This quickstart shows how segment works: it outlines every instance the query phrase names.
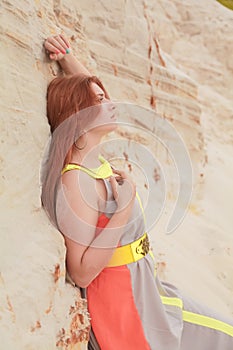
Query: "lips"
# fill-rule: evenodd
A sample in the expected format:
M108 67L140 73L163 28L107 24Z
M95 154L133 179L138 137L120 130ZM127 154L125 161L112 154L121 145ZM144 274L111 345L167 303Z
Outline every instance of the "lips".
M116 108L115 110L111 112L113 113L112 116L109 118L113 119L117 119L119 115L119 112Z

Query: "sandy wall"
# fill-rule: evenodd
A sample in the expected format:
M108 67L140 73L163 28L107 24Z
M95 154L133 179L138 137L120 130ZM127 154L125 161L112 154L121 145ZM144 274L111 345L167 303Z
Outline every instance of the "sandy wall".
M1 5L0 35L1 45L0 67L1 71L1 93L0 214L1 220L0 283L0 304L1 346L6 349L86 349L89 325L85 301L80 299L79 291L65 282L65 249L63 239L49 222L40 205L39 173L44 150L49 134L45 113L47 84L58 72L57 65L49 62L42 47L44 39L49 35L64 31L71 41L75 53L90 70L102 78L111 94L118 100L153 109L163 118L171 122L182 136L190 153L194 172L194 192L185 220L172 235L166 236L164 232L169 210L165 212L150 234L161 276L181 286L186 292L228 315L233 313L233 291L232 186L232 121L233 115L232 94L233 76L231 31L233 20L233 12L211 0L205 0L197 4L195 0L157 1L77 1L66 0L2 1ZM161 148L159 152L169 175L172 171L165 150ZM174 204L176 191L171 187L167 201ZM144 117L143 123L150 130L154 124L153 119ZM119 135L138 142L138 133ZM137 123L133 118L130 123ZM149 166L148 172L153 175Z

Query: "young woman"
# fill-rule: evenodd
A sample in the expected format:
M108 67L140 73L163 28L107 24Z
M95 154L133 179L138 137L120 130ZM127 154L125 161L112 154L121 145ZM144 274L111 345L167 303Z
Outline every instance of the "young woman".
M117 125L115 105L111 101L107 92L98 78L91 76L87 69L72 55L68 40L62 34L46 39L45 46L51 60L57 60L66 75L54 79L48 87L47 102L47 113L52 135L49 157L45 166L42 194L42 203L50 218L63 235L67 249L66 261L68 272L74 284L80 287L83 296L87 298L92 327L90 335L89 349L114 350L197 350L233 350L233 327L231 322L220 320L219 316L182 295L175 287L167 283L160 282L154 271L154 262L145 228L143 209L134 184L125 172L112 169L111 165L100 155L101 140L106 134L115 129Z

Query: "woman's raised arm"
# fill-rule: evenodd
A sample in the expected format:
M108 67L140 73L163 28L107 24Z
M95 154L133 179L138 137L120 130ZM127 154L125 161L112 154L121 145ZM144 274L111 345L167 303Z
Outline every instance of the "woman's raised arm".
M64 35L60 34L61 35L52 36L47 38L44 43L44 46L51 60L53 60L58 61L64 73L68 75L83 74L91 76L90 72L84 67L82 63L78 61L76 57L72 54L72 51L68 40Z

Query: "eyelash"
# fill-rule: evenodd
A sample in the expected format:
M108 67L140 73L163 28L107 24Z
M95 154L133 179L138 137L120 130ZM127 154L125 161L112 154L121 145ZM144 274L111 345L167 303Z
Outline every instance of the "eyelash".
M105 97L103 95L102 97L99 97L97 98L97 102L101 103L104 99Z

